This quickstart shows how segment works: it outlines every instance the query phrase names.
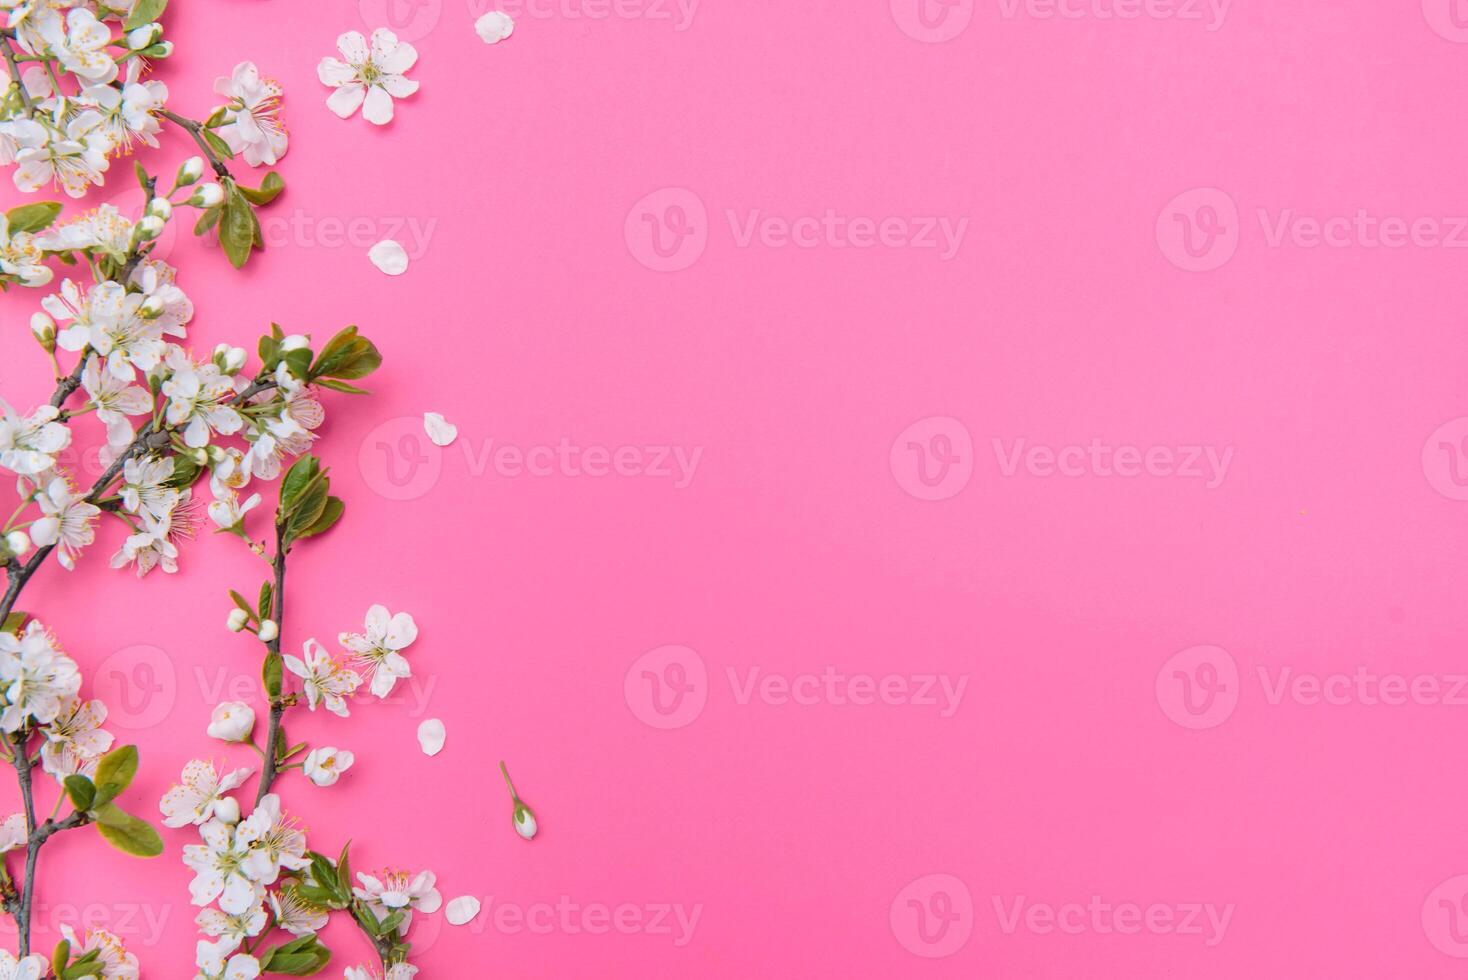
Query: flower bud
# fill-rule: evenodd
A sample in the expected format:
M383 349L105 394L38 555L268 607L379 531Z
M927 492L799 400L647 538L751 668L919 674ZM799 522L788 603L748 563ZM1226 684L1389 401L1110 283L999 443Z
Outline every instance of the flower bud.
M275 621L266 619L261 622L258 632L259 639L267 643L276 639L279 634L279 628Z
M253 708L243 702L233 701L218 705L211 714L211 721L207 728L207 735L228 742L245 742L249 737L255 724L255 714Z
M199 186L187 202L192 206L198 208L210 208L218 205L224 200L224 191L217 183L207 183Z
M154 197L149 202L147 208L147 214L153 215L166 221L172 215L172 204L167 199L160 197Z
M209 456L207 450L203 448L198 448L191 451L190 457L195 464L201 468L207 466L209 461Z
M32 331L38 342L48 353L55 352L56 325L53 319L47 314L43 312L37 312L32 315L30 323Z
M152 58L163 59L170 57L175 47L171 41L163 41L150 46L142 50L143 56Z
M14 530L5 535L4 541L6 549L16 558L22 557L30 551L31 545L30 538L24 530Z
M238 801L232 797L222 797L215 804L213 814L215 818L226 824L234 825L240 821L241 813Z
M309 347L309 336L298 334L292 334L287 336L280 342L279 349L283 351L290 351Z
M533 811L517 799L514 806L513 821L516 832L523 838L527 840L532 840L539 828Z
M226 373L232 374L236 373L244 367L248 356L244 348L240 347L230 347L224 352L222 368Z
M149 319L155 318L163 313L165 304L161 297L155 294L147 297L139 307L139 311L142 316Z
M231 610L227 620L227 628L233 632L239 632L243 630L248 621L248 614L242 609L236 608Z
M157 238L164 229L164 220L153 214L148 214L139 220L134 230L134 237L140 241L147 241Z
M185 160L178 170L175 180L175 186L180 187L187 186L196 182L202 177L206 163L201 156L196 155Z
M146 48L153 44L162 33L161 25L157 23L151 23L135 29L127 33L127 44L130 50L138 51Z

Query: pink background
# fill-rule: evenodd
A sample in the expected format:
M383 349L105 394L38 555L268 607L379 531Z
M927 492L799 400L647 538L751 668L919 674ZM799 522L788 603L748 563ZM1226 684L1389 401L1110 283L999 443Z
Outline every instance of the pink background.
M1464 893L1462 705L1271 702L1259 673L1451 675L1464 670L1464 502L1434 429L1468 414L1461 253L1446 248L1272 245L1264 227L1282 214L1446 219L1468 213L1460 91L1468 61L1443 4L1287 4L1237 0L1219 29L1181 18L1046 18L992 1L948 11L958 36L927 44L905 2L701 3L686 30L648 16L570 17L596 0L556 0L493 49L478 41L465 0L404 5L423 87L385 131L330 116L313 69L341 31L381 25L374 1L219 0L173 5L172 106L205 115L213 78L248 57L287 88L287 193L268 214L278 244L239 276L197 241L176 248L200 346L251 340L272 320L319 336L356 321L387 356L369 400L332 396L322 451L349 506L343 525L293 555L286 645L356 627L372 601L413 612L423 632L410 657L429 704L359 705L348 722L296 713L290 734L355 750L357 768L327 791L288 776L281 791L325 851L352 837L358 865L435 869L445 895L495 896L472 927L419 924L424 977L1022 977L1461 976L1447 911ZM22 603L53 626L89 675L134 701L145 770L123 802L148 813L189 757L247 758L203 736L217 680L257 676L256 646L223 630L227 587L256 588L260 563L212 535L187 553L184 573L140 581L104 568L119 536L111 527L81 572L46 568ZM81 832L47 845L40 924L74 919L80 905L122 932L154 976L185 976L195 937L177 830L163 859L139 866ZM961 249L739 246L725 213L969 219ZM960 706L740 703L726 673L819 674L830 664L846 674L966 676ZM1090 902L1235 905L1225 936L1003 931L994 904ZM992 446L1231 446L1221 486L1182 476L1005 475ZM691 484L647 476L504 475L485 447L555 445L702 448ZM511 932L495 909L566 903L700 908L691 942L660 933ZM707 217L684 211L706 249L681 271L650 271L634 204L666 187L691 190ZM1239 671L1210 728L1191 729L1168 659L1198 645L1219 647ZM43 359L24 331L36 295L12 292L0 306L4 396L29 406L49 392ZM655 728L636 660L672 644L705 706L681 728ZM1185 271L1169 201L1200 187L1224 212L1212 271ZM899 432L935 416L916 442L956 436L957 492L925 501ZM409 217L433 232L406 277L384 278L364 252ZM496 761L505 758L544 829L531 845L512 834ZM963 919L926 947L907 899L933 904L940 889ZM416 484L394 488L380 442L427 455ZM460 442L440 454L414 433L425 409L458 422ZM426 760L413 732L430 715L448 724L447 750ZM365 941L338 925L331 974L368 956ZM153 159L169 169L189 150L173 135ZM330 230L356 218L368 237L351 245ZM662 195L645 208L655 219L688 197Z

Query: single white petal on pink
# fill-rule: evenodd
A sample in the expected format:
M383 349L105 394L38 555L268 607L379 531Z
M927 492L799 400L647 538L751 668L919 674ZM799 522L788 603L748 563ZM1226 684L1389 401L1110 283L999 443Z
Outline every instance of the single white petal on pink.
M446 421L442 414L435 412L425 412L424 417L424 428L431 441L437 446L444 447L451 445L457 437L458 433L457 426Z
M435 756L443 749L446 739L446 729L444 724L439 718L428 719L421 723L418 729L418 739L423 752L430 757Z
M447 920L451 925L458 926L465 925L476 917L482 908L479 900L472 896L462 896L453 899L447 903L445 911Z
M406 251L400 243L390 239L385 239L372 246L368 254L370 260L379 270L388 275L395 276L403 274L408 269L408 257Z
M477 19L475 23L475 30L479 37L487 44L495 44L511 36L514 30L514 21L510 16L502 11L489 11Z

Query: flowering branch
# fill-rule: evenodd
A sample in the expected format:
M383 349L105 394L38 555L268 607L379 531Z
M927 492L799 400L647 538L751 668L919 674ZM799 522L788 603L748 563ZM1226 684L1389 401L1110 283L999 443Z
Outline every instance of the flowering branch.
M21 79L21 73L18 67L15 53L10 41L16 37L14 30L0 30L0 48L9 71L11 86L15 88L25 111L25 115L29 117L34 115L35 107Z
M159 115L188 132L220 179L232 179L232 173L205 136L207 129L203 124L195 120L185 117L165 108L159 111Z

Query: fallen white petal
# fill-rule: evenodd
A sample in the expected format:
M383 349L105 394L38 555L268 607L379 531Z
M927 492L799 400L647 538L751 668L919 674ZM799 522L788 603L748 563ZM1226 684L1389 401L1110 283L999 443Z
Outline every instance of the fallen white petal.
M426 412L424 416L424 428L431 441L437 446L445 447L453 443L458 434L457 426L447 422L442 414L435 412Z
M371 261L378 269L388 275L395 276L403 274L408 266L408 258L405 250L402 245L392 239L385 239L372 246L368 253Z
M509 15L501 11L490 11L477 19L475 23L475 29L481 39L488 44L494 44L509 37L514 32L514 21Z
M446 907L446 918L451 925L458 926L466 924L477 916L482 908L479 900L471 896L461 896L450 901Z
M437 718L426 720L419 725L418 732L418 739L423 752L429 756L434 756L442 750L446 739L446 731L444 723Z

